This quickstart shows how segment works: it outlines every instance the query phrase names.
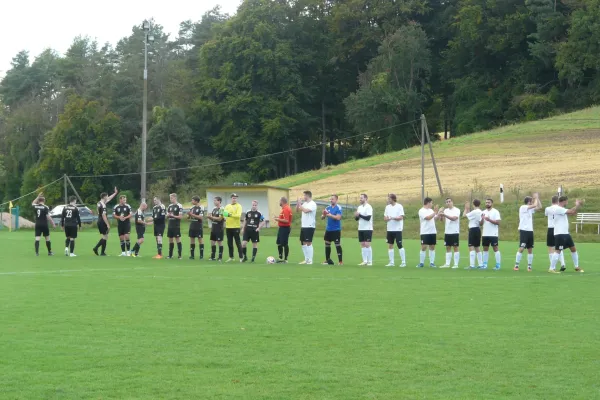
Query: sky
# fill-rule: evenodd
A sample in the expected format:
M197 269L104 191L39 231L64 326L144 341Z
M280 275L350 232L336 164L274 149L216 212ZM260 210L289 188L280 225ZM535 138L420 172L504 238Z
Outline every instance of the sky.
M88 36L102 44L109 42L115 45L120 38L130 35L133 26L151 18L164 27L164 31L171 34L170 38L176 38L179 27L179 23L189 19L195 21L200 20L202 14L217 5L221 6L223 12L234 14L241 0L182 0L172 3L156 0L105 0L94 2L75 0L34 0L22 1L0 0L4 4L0 5L0 36L2 40L0 47L0 78L9 69L12 58L21 50L28 50L31 63L44 49L51 48L63 55L77 35Z

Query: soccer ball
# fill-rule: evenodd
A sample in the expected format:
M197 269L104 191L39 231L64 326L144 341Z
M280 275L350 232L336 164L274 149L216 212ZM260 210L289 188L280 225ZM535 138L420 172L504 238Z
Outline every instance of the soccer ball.
M275 262L275 258L271 256L268 256L266 260L267 264L274 264Z

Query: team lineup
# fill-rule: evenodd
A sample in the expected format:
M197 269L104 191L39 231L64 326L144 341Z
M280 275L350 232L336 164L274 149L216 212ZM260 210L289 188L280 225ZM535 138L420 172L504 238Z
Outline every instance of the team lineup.
M201 205L199 196L192 196L192 206L186 214L175 193L169 196L169 205L165 206L157 196L153 200L152 216L147 219L145 215L148 205L143 201L135 212L127 202L126 196L120 196L112 215L116 221L122 256L138 257L145 238L147 226L153 226L157 253L153 259L163 259L163 237L166 231L169 246L167 259L173 259L176 246L178 259L182 259L181 222L186 215L189 220L190 259L195 259L197 248L199 259L204 259L205 248L203 226L205 217L210 223L210 261L222 261L224 251L223 240L228 240L228 262L234 261L236 253L240 262L255 262L260 240L260 231L266 224L265 216L258 210L259 202L253 199L251 209L244 214L236 193L230 195L230 203L223 207L221 197L214 197L212 210L208 213ZM499 231L501 216L490 198L485 200L485 209L480 209L481 201L477 199L466 203L462 212L454 204L450 197L445 200L446 207L433 206L433 199L426 197L419 212L421 246L417 268L423 268L428 255L430 268L436 268L437 221L444 221L445 263L438 268L458 269L460 261L460 215L468 220L469 265L464 269L488 269L490 246L494 253L494 270L501 269L501 255L499 247ZM551 205L544 210L547 221L547 244L550 264L548 273L560 273L555 269L560 261L560 271L565 271L564 250L570 250L575 271L584 272L579 266L579 257L569 230L568 216L576 215L583 202L577 199L573 208L567 208L568 200L566 196L553 196ZM389 194L383 217L387 229L386 238L388 246L388 267L395 267L395 246L398 250L401 267L406 267L406 253L403 247L404 211L395 194ZM519 210L519 245L515 259L514 271L519 270L523 253L527 250L527 270L532 271L534 242L533 225L533 214L543 208L538 195L526 196ZM324 265L336 265L332 258L332 251L334 246L339 266L344 264L341 238L343 209L339 204L337 195L331 195L329 205L323 209L320 218L325 221L325 256ZM299 198L295 208L301 215L300 240L304 257L300 264L312 265L314 257L313 241L317 222L317 206L310 191L305 191L303 198ZM358 224L358 239L361 247L362 261L359 266L373 266L372 245L374 221L373 209L366 194L361 195L354 217ZM277 238L278 260L268 256L267 263L287 263L290 252L289 243L293 213L287 198L281 197L279 215L272 217L278 226ZM62 210L60 225L65 233L65 256L75 257L75 242L82 223L75 197L69 197L69 203ZM41 192L32 204L35 210L35 254L39 255L40 240L44 236L48 255L52 256L49 225L55 226ZM112 194L102 193L97 204L99 241L92 250L98 256L105 256L110 227L106 205L119 194L116 187ZM136 241L131 249L132 220L135 227ZM249 242L253 245L250 259L247 250Z

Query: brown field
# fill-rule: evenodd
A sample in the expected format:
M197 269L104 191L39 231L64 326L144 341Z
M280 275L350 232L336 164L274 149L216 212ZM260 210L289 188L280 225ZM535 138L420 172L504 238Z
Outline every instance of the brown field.
M528 135L521 141L513 135L499 136L487 140L475 141L454 146L450 141L434 148L439 173L444 192L466 198L472 190L478 193L497 194L500 183L504 185L506 193L538 191L543 192L555 191L560 184L568 188L584 188L597 187L600 182L600 129L570 131ZM311 189L315 198L325 198L333 192L354 199L362 192L368 193L371 198L385 198L387 193L394 192L404 199L420 198L421 187L420 155L417 151L406 159L363 168L293 187L291 195L294 200L303 190ZM425 190L430 195L439 196L432 165L427 148L425 174Z

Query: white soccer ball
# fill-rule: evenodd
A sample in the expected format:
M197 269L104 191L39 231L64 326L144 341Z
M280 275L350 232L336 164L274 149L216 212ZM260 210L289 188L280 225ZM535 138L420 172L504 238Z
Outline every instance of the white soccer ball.
M266 260L267 264L274 264L275 262L275 258L271 256L268 256Z

